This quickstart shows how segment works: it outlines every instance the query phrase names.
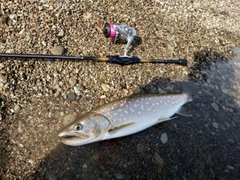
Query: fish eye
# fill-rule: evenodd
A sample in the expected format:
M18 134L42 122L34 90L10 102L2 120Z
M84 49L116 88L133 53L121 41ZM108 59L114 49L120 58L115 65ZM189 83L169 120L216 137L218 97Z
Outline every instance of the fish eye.
M74 127L75 130L78 131L82 129L84 127L80 124L76 124Z

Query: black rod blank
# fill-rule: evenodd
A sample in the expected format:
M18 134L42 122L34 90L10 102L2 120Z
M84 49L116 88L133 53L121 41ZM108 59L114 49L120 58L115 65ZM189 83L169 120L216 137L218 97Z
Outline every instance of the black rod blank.
M37 54L23 54L5 53L0 53L0 57L11 58L27 58L54 59L61 59L80 60L91 60L98 61L115 63L119 64L124 65L139 63L173 63L178 64L183 66L187 66L187 59L170 60L152 59L141 59L137 57L132 56L115 56L101 57L81 56L69 56L57 55Z

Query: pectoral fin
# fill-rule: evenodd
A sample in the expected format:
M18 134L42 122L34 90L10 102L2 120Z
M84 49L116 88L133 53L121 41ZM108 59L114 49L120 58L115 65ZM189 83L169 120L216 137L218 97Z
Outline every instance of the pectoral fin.
M130 126L131 125L136 123L134 122L128 122L130 123L123 124L120 126L113 129L111 129L110 128L109 133L114 133L119 131L126 127Z

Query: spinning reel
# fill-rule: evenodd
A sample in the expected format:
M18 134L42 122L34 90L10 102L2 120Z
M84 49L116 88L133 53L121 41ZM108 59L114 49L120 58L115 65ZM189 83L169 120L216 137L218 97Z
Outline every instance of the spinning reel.
M137 34L135 29L124 24L120 25L112 23L106 23L104 27L104 28L103 32L106 38L113 38L115 43L117 39L119 39L124 41L125 39L127 42L127 43L124 49L124 57L128 57L127 54L127 49L131 44L134 38Z

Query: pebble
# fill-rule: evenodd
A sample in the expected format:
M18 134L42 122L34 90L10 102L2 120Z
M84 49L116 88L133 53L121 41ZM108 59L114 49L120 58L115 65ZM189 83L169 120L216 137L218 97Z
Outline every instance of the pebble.
M50 49L51 54L56 55L62 55L64 52L64 48L61 46L55 46Z
M41 42L44 47L48 46L47 45L46 41L43 41Z
M74 92L77 94L81 93L80 92L80 87L76 86L74 86Z
M4 69L5 67L6 66L2 63L0 63L0 70Z
M71 94L67 94L67 99L71 101L74 101L76 99L76 95L73 93L69 93Z
M34 162L34 160L30 159L27 161L31 164L35 163Z
M118 173L114 175L116 176L115 177L118 179L123 179L124 178L122 174Z
M136 94L141 92L141 90L139 86L137 86L133 93Z
M234 145L235 143L233 139L227 139L227 143L230 145Z
M61 111L60 114L60 116L64 116L64 112Z
M82 167L86 169L87 168L87 164L83 164L83 166Z
M218 129L219 128L219 124L217 122L213 122L212 125L214 128Z
M7 25L7 17L2 16L1 18L0 16L0 27L3 27L6 23Z
M65 126L69 124L70 123L75 119L73 114L70 114L66 115L63 119L63 123L62 121L63 126Z
M159 154L155 152L154 155L153 161L158 165L158 172L161 172L163 167L163 160L159 155Z
M2 75L1 73L0 76L0 84L1 82L4 83L6 82L6 76Z
M103 84L101 85L103 90L107 92L107 90L108 92L110 88L109 85Z
M219 109L218 105L214 102L210 104L212 105L212 107L216 110L214 111L219 111Z
M225 173L229 173L230 172L229 169L225 169L224 171Z
M57 180L57 179L54 172L48 172L47 175L47 179L50 180Z
M21 107L19 105L15 105L14 108L14 112L17 113L20 111Z
M63 29L61 29L58 34L57 36L62 37L64 36L64 32Z
M71 77L69 80L69 83L72 85L70 86L75 86L77 82L75 77Z
M227 165L227 168L231 170L234 170L234 167L233 166Z
M161 142L164 144L168 141L168 137L166 133L162 133L161 137L160 138Z
M15 53L14 49L9 49L5 51L7 52L5 53Z

